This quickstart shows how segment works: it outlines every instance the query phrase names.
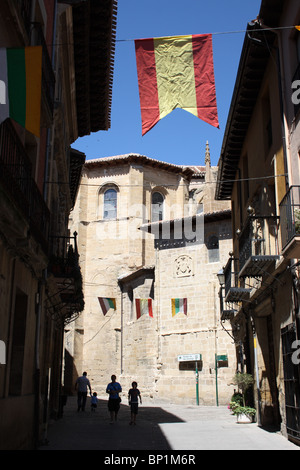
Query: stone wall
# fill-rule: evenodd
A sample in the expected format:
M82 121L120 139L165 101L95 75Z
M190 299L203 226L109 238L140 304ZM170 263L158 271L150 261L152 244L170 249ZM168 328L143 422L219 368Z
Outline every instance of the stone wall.
M85 169L81 187L73 213L70 228L78 232L80 259L84 279L85 309L81 317L68 327L68 352L74 359L74 377L86 370L91 381L93 389L101 396L105 397L105 387L114 373L122 385L125 396L133 380L137 381L144 398L179 403L196 403L195 363L180 364L177 355L201 353L203 358L199 365L199 404L212 405L216 403L216 385L215 354L228 355L228 361L218 371L218 394L220 403L225 405L229 402L233 389L230 383L235 370L235 348L229 335L225 332L220 323L217 273L226 262L231 246L231 223L228 214L223 217L221 212L215 220L205 224L204 236L200 243L180 243L168 246L168 241L156 246L154 235L138 229L151 220L151 195L153 190L160 190L165 196L165 219L182 218L189 202L190 181L182 175L165 169L158 170L149 162L140 165L123 163ZM103 188L113 184L118 192L117 218L113 220L103 220ZM198 195L211 212L222 209L219 201L216 210L213 205L211 183L205 186L205 171L203 177L193 180L193 188L201 188ZM146 314L137 319L135 299L152 299L153 318ZM171 298L187 298L188 308L186 315L180 313L172 317ZM116 299L116 310L110 309L104 316L97 297L108 297ZM213 233L218 237L219 245L212 258L206 242ZM228 203L223 203L223 209L228 209ZM199 200L193 202L196 208Z

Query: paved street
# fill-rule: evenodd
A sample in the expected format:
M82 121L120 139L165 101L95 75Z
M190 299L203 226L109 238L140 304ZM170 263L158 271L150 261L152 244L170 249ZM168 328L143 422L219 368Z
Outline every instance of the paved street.
M294 445L277 432L269 432L260 428L255 424L237 424L236 419L226 407L181 406L168 404L160 405L147 403L140 406L136 426L129 425L130 417L130 408L125 404L121 404L118 423L110 424L106 400L101 400L95 413L90 412L89 400L85 412L76 412L76 397L69 397L62 419L50 424L47 433L48 445L41 446L39 450L92 450L113 451L117 452L142 450L146 451L185 451L189 454L196 450L300 450L298 446ZM110 457L113 453L105 453Z

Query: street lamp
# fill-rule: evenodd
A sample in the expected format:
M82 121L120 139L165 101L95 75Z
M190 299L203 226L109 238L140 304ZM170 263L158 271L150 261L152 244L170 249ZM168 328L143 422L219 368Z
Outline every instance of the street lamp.
M222 268L217 274L217 275L221 289L224 286L225 282L225 277L224 268Z

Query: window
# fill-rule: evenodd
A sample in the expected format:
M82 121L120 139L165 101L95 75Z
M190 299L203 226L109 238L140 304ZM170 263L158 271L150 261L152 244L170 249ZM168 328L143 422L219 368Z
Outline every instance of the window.
M152 212L152 216L151 218L152 222L156 222L162 220L163 220L163 212L164 196L159 192L154 192L152 195L152 206L151 208Z
M111 188L107 189L104 193L103 216L104 219L113 219L117 218L117 192L115 189Z
M208 259L209 263L219 262L219 240L217 236L214 235L209 237L207 245L208 253Z

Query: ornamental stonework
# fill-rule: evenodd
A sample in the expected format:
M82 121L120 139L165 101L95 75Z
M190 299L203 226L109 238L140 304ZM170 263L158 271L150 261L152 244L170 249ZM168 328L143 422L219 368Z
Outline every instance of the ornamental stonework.
M193 276L194 274L193 260L190 256L186 255L181 255L175 259L174 268L174 276L177 277L184 277Z

